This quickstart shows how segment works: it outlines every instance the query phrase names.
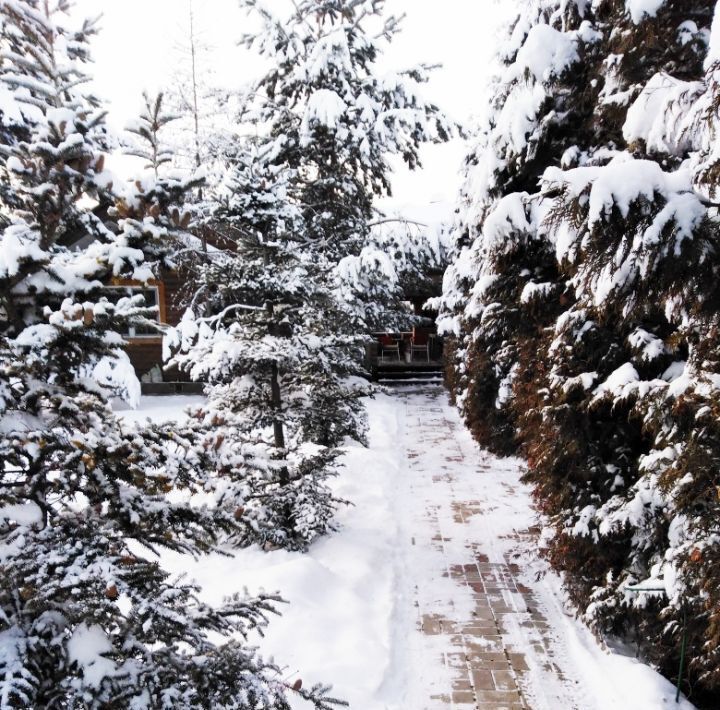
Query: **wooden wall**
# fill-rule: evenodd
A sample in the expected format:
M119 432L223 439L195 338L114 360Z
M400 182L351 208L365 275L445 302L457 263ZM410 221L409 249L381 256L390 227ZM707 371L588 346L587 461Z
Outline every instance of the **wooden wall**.
M186 288L187 280L180 271L165 270L158 281L150 283L158 287L160 322L167 325L173 326L179 323L186 308L185 304L187 296ZM162 337L140 337L128 339L126 349L139 378L141 378L156 365L163 367L162 355ZM168 381L190 381L184 373L179 373L175 367L168 372L163 368L163 380Z

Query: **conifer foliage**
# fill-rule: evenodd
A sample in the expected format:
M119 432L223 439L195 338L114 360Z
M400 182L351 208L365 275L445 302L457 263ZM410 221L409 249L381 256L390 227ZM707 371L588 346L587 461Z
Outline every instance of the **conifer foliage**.
M230 481L222 505L229 505L245 526L239 544L261 543L303 550L314 538L333 529L332 517L339 502L327 486L327 479L336 473L337 446L348 436L362 440L364 423L358 398L368 387L354 385L346 380L357 368L357 340L339 336L333 331L351 316L342 311L329 287L331 266L298 244L301 215L286 197L288 175L269 167L255 148L231 155L227 179L216 198L215 220L232 240L233 249L213 252L198 274L198 291L193 304L180 326L167 336L166 343L179 366L209 385L209 404L197 417L217 439L218 468Z
M157 178L161 168L172 161L173 156L171 148L162 142L164 129L178 117L165 111L164 98L163 94L159 93L152 99L146 91L143 95L145 108L138 120L127 128L128 132L138 139L138 143L125 151L127 155L137 157L145 161L145 168L153 171L155 177Z
M468 161L462 218L456 232L456 260L446 274L442 321L454 337L450 377L456 397L479 441L499 452L523 451L541 508L555 528L547 550L582 615L599 631L622 634L668 674L676 673L685 620L695 693L718 692L718 671L717 523L718 399L718 223L714 206L716 189L717 64L712 2L555 2L542 0L513 25L504 51L492 105L477 148ZM633 592L637 584L665 593Z
M232 136L221 153L226 179L209 191L209 226L227 249L210 251L206 264L198 270L197 293L183 322L165 339L172 362L209 385L209 406L195 414L199 427L217 438L213 448L228 486L221 502L245 527L237 542L304 549L317 537L331 530L337 501L327 484L335 473L338 448L345 438L364 439L364 417L359 398L370 390L360 378L364 336L373 327L389 328L410 316L395 309L400 295L400 271L412 268L392 259L372 236L375 198L390 192L390 156L400 155L412 169L419 164L418 152L422 143L446 141L452 128L436 107L422 99L419 89L428 74L425 67L389 74L380 72L381 49L398 32L398 18L384 16L382 1L308 0L295 4L289 16L274 16L266 5L249 0L241 4L260 21L260 30L242 41L265 59L270 69L254 85L240 119L257 124L259 137L249 140Z
M436 106L422 98L422 86L428 79L430 68L422 65L396 72L383 70L383 51L401 29L401 19L385 12L383 0L302 0L288 16L276 15L256 0L241 0L249 13L261 21L261 30L243 37L246 46L260 54L271 68L254 85L244 118L262 125L270 147L272 165L293 171L288 194L300 210L303 223L302 242L337 267L336 276L347 303L354 309L358 323L371 328L393 327L387 320L393 300L398 298L397 283L388 277L387 256L372 243L371 230L379 215L373 204L375 197L391 193L391 158L396 155L412 169L420 166L419 149L424 143L445 142L454 128Z
M134 299L112 299L107 285L117 276L145 282L187 224L179 199L188 185L140 182L118 197L104 168L106 133L101 107L84 89L92 22L72 30L65 1L3 0L0 4L0 84L3 156L0 219L0 703L4 707L83 707L288 709L290 691L274 665L266 662L242 638L262 629L280 599L272 595L232 598L216 609L200 601L195 584L171 579L156 560L161 548L194 555L213 549L218 534L239 526L212 507L179 502L212 489L202 440L159 426L132 427L116 419L108 403L116 377L98 378L97 371L121 376L127 363L120 334L131 324L144 324L150 311ZM323 687L302 690L295 692L318 709L334 704Z

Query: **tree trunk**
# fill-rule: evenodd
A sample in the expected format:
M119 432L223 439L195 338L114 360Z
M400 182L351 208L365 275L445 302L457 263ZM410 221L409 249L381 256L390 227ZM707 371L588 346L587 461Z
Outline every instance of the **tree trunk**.
M276 363L273 362L271 376L271 401L272 409L279 415L282 405L278 368ZM285 449L285 441L283 424L277 415L273 420L274 439L275 447L281 449Z
M280 417L282 406L282 402L279 378L279 372L277 363L273 361L271 369L271 407L274 413L273 420L274 446L279 450L285 450L285 439L283 423ZM279 481L282 486L289 484L289 474L287 468L283 467L280 472L280 477ZM272 316L274 308L271 303L266 303L266 309L269 316Z
M276 415L273 418L274 444L281 456L284 456L285 440L283 423L280 417L282 403L277 362L273 362L271 372L271 406ZM294 527L294 523L292 507L288 501L283 507L284 524L290 535ZM290 480L290 476L287 466L280 466L278 481L281 487L289 486Z

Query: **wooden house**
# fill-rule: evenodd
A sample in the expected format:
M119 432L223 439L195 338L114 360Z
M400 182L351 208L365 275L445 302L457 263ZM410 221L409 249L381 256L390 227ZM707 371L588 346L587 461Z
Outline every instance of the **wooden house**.
M142 329L132 328L123 335L126 341L126 350L142 386L144 394L156 394L201 391L201 384L191 383L186 375L173 368L166 369L163 362L162 343L163 335L154 328ZM185 310L183 303L187 287L187 279L182 272L174 270L163 270L159 279L144 283L123 279L114 279L108 288L119 291L122 296L143 295L147 307L157 308L156 315L157 321L160 325L173 326L179 323Z

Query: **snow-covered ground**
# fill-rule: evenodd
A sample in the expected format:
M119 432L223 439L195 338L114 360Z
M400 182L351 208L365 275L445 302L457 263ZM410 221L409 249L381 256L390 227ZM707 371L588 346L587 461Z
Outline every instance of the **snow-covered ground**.
M343 471L334 484L338 493L355 504L339 512L340 532L315 544L308 554L241 550L233 558L212 556L193 561L181 556L166 556L165 563L173 572L185 573L201 582L208 602L243 589L280 591L288 603L259 644L266 655L275 655L289 679L302 678L304 682L326 681L334 684L334 693L359 710L420 710L430 704L427 694L448 680L438 657L442 637L429 637L418 630L418 607L432 606L438 613L459 616L469 613L473 602L466 590L454 583L443 568L445 558L431 542L439 523L453 554L461 555L471 542L493 562L512 554L520 561L522 583L530 587L550 627L553 663L560 667L561 688L556 674L545 674L528 648L529 679L524 688L524 697L534 710L552 706L552 699L566 698L565 704L586 710L692 708L686 701L675 706L673 685L633 658L603 650L590 633L565 610L558 579L538 557L534 539L513 534L536 525L528 487L519 482L520 462L496 459L478 450L442 391L436 390L391 396L381 395L367 402L370 420L370 447L347 446ZM144 398L140 411L121 413L132 418L168 419L183 415L181 409L199 398ZM471 495L486 503L481 513L460 524L453 517L454 495ZM506 640L516 648L527 640L520 628ZM435 432L431 443L417 440L420 428ZM451 472L452 484L445 482L442 472Z
M142 422L148 419L158 422L175 420L180 422L186 418L186 408L201 404L205 401L205 397L201 395L179 395L175 396L143 396L138 407L132 408L123 402L118 400L114 404L115 412L127 421Z

